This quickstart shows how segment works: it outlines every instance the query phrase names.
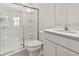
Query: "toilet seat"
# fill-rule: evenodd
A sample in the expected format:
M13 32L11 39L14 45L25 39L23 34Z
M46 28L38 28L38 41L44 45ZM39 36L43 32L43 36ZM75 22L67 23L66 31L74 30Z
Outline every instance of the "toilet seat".
M43 42L36 40L32 41L31 41L27 43L27 47L36 47L43 44L41 43Z
M41 41L37 40L31 40L30 42L29 40L26 46L26 49L29 53L30 56L39 56L40 55L40 51L43 43Z

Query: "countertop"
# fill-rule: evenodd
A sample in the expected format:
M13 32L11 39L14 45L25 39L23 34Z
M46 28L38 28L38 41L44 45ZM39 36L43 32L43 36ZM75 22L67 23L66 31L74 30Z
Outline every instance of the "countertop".
M53 34L58 36L62 36L63 37L68 38L79 41L79 31L73 30L69 30L76 33L65 32L57 31L60 30L64 30L59 28L55 28L53 29L46 29L45 28L44 33Z

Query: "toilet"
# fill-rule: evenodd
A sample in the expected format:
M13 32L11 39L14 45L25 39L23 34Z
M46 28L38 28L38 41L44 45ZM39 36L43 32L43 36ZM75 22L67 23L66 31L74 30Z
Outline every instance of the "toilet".
M41 47L43 43L41 41L37 40L33 40L33 41L28 42L26 46L27 51L28 49L29 55L30 56L40 56L40 53Z

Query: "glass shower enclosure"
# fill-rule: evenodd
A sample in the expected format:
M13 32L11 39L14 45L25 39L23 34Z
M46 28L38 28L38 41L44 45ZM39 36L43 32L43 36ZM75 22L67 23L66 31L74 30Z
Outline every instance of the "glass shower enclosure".
M25 44L26 45L28 40L35 40L36 38L36 40L39 38L38 33L39 35L38 31L39 33L38 28L38 23L39 25L38 20L38 16L39 12L38 14L38 9L36 9L26 6L19 4L0 4L0 55L5 55L11 53L20 49L25 48Z

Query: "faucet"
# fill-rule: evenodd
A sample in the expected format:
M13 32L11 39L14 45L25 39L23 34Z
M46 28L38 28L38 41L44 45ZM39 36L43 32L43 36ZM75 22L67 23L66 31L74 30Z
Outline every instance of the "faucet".
M67 26L64 27L65 29L66 32L68 29L68 27Z

